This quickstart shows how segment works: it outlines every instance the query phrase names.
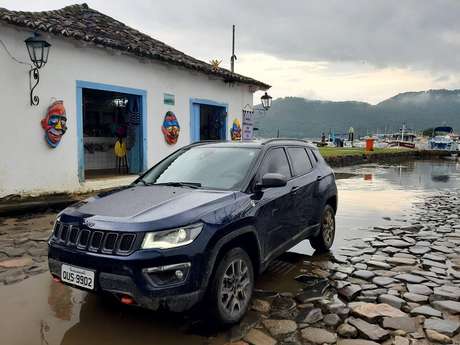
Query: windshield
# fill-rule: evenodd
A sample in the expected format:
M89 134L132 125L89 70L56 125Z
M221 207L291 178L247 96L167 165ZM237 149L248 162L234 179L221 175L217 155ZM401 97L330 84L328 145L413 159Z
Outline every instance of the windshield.
M166 159L154 167L143 176L141 183L148 185L153 184L165 184L178 185L178 183L182 183L186 185L212 189L233 190L240 189L242 182L255 158L257 157L259 149L255 148L215 147L198 146L185 150L179 151Z

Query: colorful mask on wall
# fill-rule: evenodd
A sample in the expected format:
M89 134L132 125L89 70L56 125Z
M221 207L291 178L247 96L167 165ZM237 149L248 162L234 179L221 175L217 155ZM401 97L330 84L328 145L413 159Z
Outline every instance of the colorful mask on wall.
M64 107L63 101L56 101L51 104L47 111L46 117L41 120L41 124L45 132L45 139L49 146L53 148L56 148L60 142L62 137L65 133L67 129L66 122L67 121L65 108Z
M180 131L180 127L177 119L175 115L172 111L168 111L165 116L164 119L162 127L162 131L164 135L165 139L166 142L171 145L176 144L179 136Z
M241 126L240 122L238 118L233 119L233 123L231 129L230 128L231 140L235 141L240 140L241 140Z

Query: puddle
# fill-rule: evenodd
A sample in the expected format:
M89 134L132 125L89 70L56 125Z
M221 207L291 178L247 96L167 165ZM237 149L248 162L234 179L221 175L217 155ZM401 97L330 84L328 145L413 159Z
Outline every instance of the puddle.
M414 203L431 192L460 186L460 162L444 160L436 161L409 161L401 165L379 165L375 164L361 165L337 169L336 171L339 196L338 209L336 217L336 236L332 250L348 245L348 238L360 238L369 236L369 226L379 226L400 225L411 219ZM313 251L306 240L291 250L301 254L312 255Z
M0 325L1 343L10 345L19 344L46 344L79 345L83 343L103 345L108 344L172 344L203 344L203 337L191 334L186 329L188 324L184 314L153 313L143 310L121 306L101 299L94 295L70 288L52 281L48 274L44 273L13 285L5 286L0 289L0 297L2 301L2 321Z
M154 313L112 304L97 297L53 282L45 272L16 284L0 287L0 297L2 301L0 331L2 344L19 345L95 344L99 345L138 344L160 344L164 345L187 344L224 344L235 331L214 333L193 314ZM337 182L339 193L339 206L337 216L337 234L333 251L350 245L349 238L361 239L371 236L369 226L386 226L396 223L401 224L413 210L413 203L425 194L444 188L460 187L460 165L456 162L438 162L416 161L400 166L363 165L339 170L341 178ZM308 275L327 269L330 259L329 255L312 257L313 251L305 241L275 261L257 283L256 288L267 291L296 293L304 289L312 297L328 288L320 281L315 281ZM254 322L250 313L245 321L249 325ZM282 305L283 299L276 301Z

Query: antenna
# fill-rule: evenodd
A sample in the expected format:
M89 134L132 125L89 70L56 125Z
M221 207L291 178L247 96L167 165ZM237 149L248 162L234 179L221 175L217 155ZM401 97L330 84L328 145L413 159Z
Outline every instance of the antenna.
M234 70L234 63L237 58L235 54L235 25L233 25L232 32L232 48L231 65L231 71L233 74Z

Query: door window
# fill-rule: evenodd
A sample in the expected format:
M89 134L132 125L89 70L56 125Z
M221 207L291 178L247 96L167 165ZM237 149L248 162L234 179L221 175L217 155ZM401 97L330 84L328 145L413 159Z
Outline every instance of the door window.
M265 157L259 170L259 178L261 179L265 174L270 173L278 173L290 178L291 174L289 165L286 154L283 148L276 148L269 151Z
M200 140L225 140L225 136L226 112L224 107L200 104Z
M305 149L301 147L291 147L287 149L291 162L293 168L293 172L294 176L300 176L305 174L312 169L312 165L310 160Z

